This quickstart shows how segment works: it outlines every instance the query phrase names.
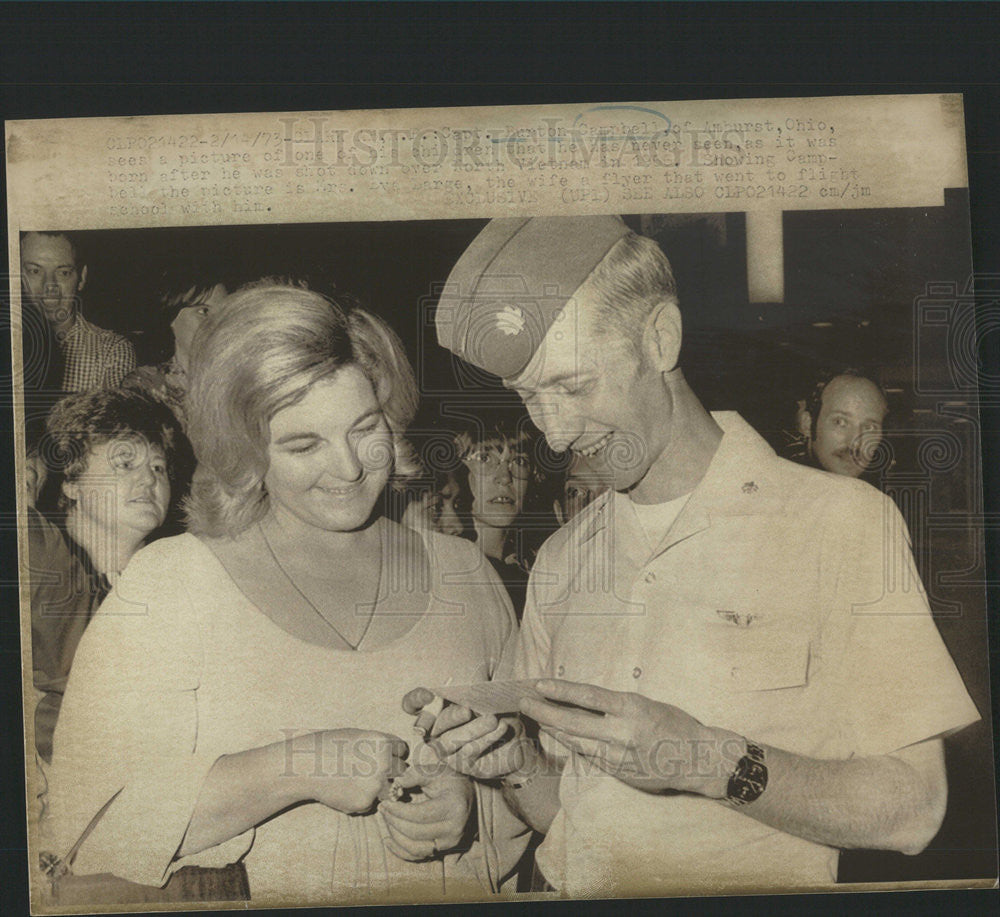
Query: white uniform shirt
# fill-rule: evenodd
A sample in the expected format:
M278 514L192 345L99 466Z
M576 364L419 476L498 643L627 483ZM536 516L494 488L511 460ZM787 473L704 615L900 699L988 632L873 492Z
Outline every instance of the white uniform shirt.
M554 677L637 693L679 707L701 721L801 755L834 759L884 754L970 724L979 716L939 635L912 560L905 525L893 502L867 484L782 461L737 414L714 416L725 434L706 474L659 545L652 552L627 495L605 494L549 539L536 559L514 664L516 677ZM632 788L570 754L560 784L561 808L536 856L547 881L571 895L693 893L828 885L836 880L838 850L788 835L707 798L691 794L651 795ZM550 742L548 750L565 758L567 750Z

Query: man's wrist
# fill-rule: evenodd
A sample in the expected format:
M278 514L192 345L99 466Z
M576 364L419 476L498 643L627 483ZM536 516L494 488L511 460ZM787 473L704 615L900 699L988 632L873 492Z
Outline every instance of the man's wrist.
M704 796L724 802L728 793L729 783L739 762L746 753L746 739L737 733L724 729L712 728L709 730L710 738L701 739L696 745L700 750L695 756L695 767L702 776L700 785L696 791Z
M756 801L764 792L768 783L768 770L764 748L750 739L744 739L745 751L740 757L728 781L724 802L731 807L737 808Z

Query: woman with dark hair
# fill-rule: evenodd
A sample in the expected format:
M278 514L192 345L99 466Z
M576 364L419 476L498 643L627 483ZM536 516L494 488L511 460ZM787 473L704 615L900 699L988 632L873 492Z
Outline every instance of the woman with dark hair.
M464 525L463 536L476 542L507 588L519 621L523 611L528 577L535 555L542 542L558 527L551 508L552 502L543 489L547 481L539 455L542 444L524 416L515 424L503 418L455 435L455 443L458 462L453 479L459 493L452 503Z
M44 467L47 472L40 508L45 509L45 492L49 494L52 521L29 507L29 545L34 683L39 700L35 712L35 744L44 762L51 758L53 732L75 649L92 613L119 578L133 554L164 524L171 506L171 495L182 494L191 470L189 447L167 407L143 393L112 389L67 396L52 411L38 451L31 457L34 468Z
M494 673L515 624L501 585L477 571L473 548L460 540L416 532L385 517L384 496L389 479L410 473L413 463L403 434L416 409L416 384L398 338L380 319L302 289L276 286L247 289L232 295L196 340L192 362L189 430L200 464L189 506L190 533L158 542L137 556L81 641L56 739L48 833L56 856L78 843L76 872L112 874L147 886L162 886L181 867L245 865L253 903L333 904L347 901L482 896L511 872L524 844L511 839L525 830L504 808L497 789L478 786L438 762L431 745L416 742L407 767L407 745L398 736L414 725L399 702L414 685L485 681ZM84 831L112 797L93 832Z
M124 385L143 389L157 396L169 406L182 425L186 425L187 417L185 403L188 386L189 357L195 333L213 310L218 308L228 293L220 268L212 264L185 258L164 269L160 277L158 318L161 328L156 332L158 337L164 337L168 327L172 344L162 345L154 363L138 367L124 381Z

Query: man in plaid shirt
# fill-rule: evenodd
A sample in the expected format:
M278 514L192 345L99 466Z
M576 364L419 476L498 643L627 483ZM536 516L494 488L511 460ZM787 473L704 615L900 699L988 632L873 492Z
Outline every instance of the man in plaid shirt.
M112 331L100 328L85 319L81 314L79 294L86 282L87 266L80 265L76 247L68 235L60 232L28 232L21 235L21 266L24 291L29 302L39 308L54 332L63 358L62 392L77 392L116 387L137 366L134 347L126 338Z

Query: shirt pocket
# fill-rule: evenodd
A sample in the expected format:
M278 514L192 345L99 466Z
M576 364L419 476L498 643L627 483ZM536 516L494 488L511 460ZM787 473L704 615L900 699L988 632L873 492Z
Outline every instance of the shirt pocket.
M711 624L706 626L703 635L706 653L710 661L708 667L717 685L735 693L772 691L802 687L809 683L810 641L808 635L783 626L761 623L742 626L731 624Z
M816 719L815 666L811 664L812 636L793 610L769 608L758 614L741 606L727 605L723 608L741 608L739 616L715 607L692 609L672 657L686 676L682 682L674 681L675 689L660 698L679 707L703 722L750 736L759 741L785 748L795 747L796 735L808 733Z

